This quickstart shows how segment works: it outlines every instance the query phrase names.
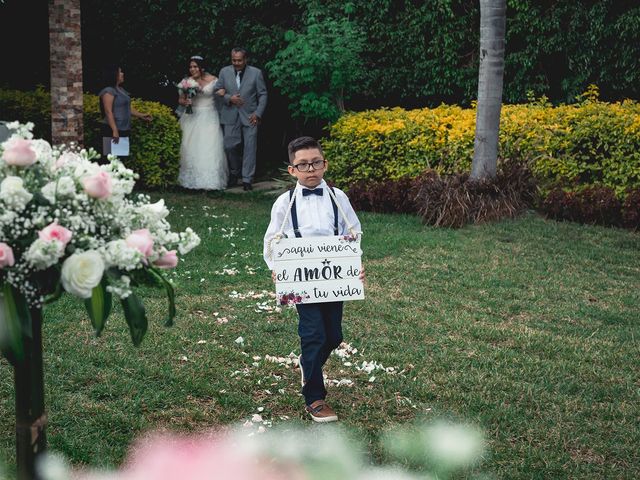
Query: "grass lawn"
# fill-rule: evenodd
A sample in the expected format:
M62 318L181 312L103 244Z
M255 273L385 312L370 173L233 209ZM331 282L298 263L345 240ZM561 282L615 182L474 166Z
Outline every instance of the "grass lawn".
M450 417L471 421L481 426L489 439L489 454L479 470L501 478L591 478L640 478L639 377L640 235L626 231L547 221L531 213L518 220L454 230L425 228L416 217L361 213L367 280L366 301L347 303L344 321L345 341L358 350L346 365L335 355L329 362L327 373L332 380L351 379L353 386L329 386L329 397L343 424L365 438L375 461L382 458L375 441L383 429L418 418ZM264 360L266 355L282 357L299 352L295 311L274 312L270 276L262 259L262 240L273 198L256 192L244 195L167 193L162 196L172 211L170 219L175 231L191 226L204 240L172 274L177 288L178 319L172 329L161 326L166 302L160 291L150 290L144 294L151 326L140 348L133 348L119 307L100 338L95 339L81 302L68 296L45 310L45 375L49 446L67 456L75 464L115 467L123 460L128 445L137 434L150 429L194 430L243 422L264 406L263 416L277 424L304 418L297 371L284 364ZM4 359L0 363L0 462L14 463L14 419L12 371ZM366 373L355 368L365 360L396 369ZM244 346L234 342L242 335Z

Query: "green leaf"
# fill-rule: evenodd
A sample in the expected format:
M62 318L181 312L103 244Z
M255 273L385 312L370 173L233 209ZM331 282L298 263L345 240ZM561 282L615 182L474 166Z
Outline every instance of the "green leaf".
M86 298L84 303L92 323L96 336L100 335L103 329L112 307L112 294L106 290L107 284L105 277L92 291L92 296L87 299Z
M132 292L127 298L121 300L126 321L129 327L132 340L135 346L139 346L147 330L148 323L144 306L139 298Z
M22 323L19 312L29 311L26 305L19 307L17 303L25 302L20 295L17 299L14 294L12 286L6 281L2 286L0 297L0 348L4 356L13 364L23 359ZM30 316L25 321L30 324Z
M152 267L147 268L151 274L152 273L165 289L167 293L168 303L168 314L165 320L165 326L169 327L173 325L173 320L176 316L175 297L175 292L173 286L165 278L160 271Z

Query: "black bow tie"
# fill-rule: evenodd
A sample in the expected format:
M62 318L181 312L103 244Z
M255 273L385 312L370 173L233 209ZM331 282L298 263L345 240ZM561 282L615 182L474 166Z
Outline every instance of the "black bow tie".
M309 195L314 194L321 196L323 195L323 190L320 186L319 188L311 189L303 188L302 193L304 198L305 197Z

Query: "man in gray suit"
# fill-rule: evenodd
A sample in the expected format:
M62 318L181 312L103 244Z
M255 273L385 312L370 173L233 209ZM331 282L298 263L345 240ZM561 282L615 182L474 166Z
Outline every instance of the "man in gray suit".
M220 120L223 127L224 145L230 172L228 187L234 187L241 175L244 191L252 190L252 183L255 172L257 143L257 131L267 104L267 92L263 75L260 69L247 65L247 51L242 48L233 48L231 52L231 59L232 65L223 67L220 72L214 90L225 89L224 102L220 112Z

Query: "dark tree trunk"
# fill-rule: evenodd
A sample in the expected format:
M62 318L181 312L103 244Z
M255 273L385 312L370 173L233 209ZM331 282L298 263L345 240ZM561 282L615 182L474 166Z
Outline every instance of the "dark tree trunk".
M42 344L42 311L38 309L31 309L32 323L32 338L23 334L24 358L20 361L15 362L14 371L16 422L16 453L18 476L18 480L29 480L38 478L35 469L36 458L46 449L46 438L45 434L46 418L44 403L44 390Z

